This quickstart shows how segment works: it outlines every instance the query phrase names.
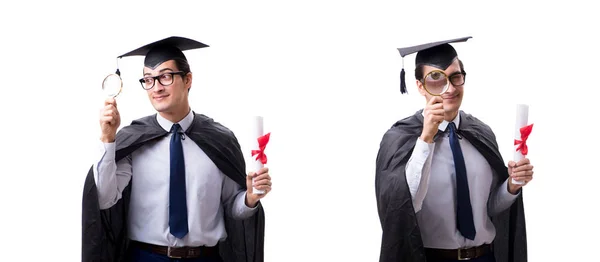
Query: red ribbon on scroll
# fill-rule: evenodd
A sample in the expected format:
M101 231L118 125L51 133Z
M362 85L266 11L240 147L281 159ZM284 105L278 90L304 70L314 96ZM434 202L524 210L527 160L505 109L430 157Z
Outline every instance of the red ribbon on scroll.
M532 131L533 124L530 124L530 125L520 128L521 138L521 140L514 139L514 145L518 145L519 146L516 148L516 152L520 150L523 155L527 155L528 151L528 147L526 143L527 140L529 136Z
M256 160L259 160L263 165L267 163L267 157L264 151L269 141L270 136L270 132L256 139L258 140L259 149L257 150L252 150L252 156L256 156Z

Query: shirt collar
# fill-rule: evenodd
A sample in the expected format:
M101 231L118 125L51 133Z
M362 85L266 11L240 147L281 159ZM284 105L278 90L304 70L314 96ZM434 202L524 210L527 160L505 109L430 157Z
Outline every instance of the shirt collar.
M189 113L180 121L179 120L179 124L184 132L190 127L194 117L193 111L190 109ZM161 116L161 115L157 113L157 120L159 124L162 128L168 132L172 129L171 128L174 123Z

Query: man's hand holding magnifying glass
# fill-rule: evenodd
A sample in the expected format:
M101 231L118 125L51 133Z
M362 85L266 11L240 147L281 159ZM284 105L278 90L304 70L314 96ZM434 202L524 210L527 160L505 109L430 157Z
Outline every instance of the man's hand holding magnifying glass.
M424 118L423 129L422 133L420 137L424 142L429 143L433 143L433 139L438 129L439 124L443 121L445 116L445 112L443 108L443 100L441 96L433 96L428 102L424 110Z
M117 108L117 104L115 99L111 97L106 98L103 109L101 110L100 115L101 137L101 141L104 143L111 143L115 141L116 133L117 130L120 125L120 115Z

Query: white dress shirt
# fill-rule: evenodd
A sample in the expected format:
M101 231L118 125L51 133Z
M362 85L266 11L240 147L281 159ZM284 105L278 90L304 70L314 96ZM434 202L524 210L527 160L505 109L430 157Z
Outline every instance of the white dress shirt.
M495 229L490 217L501 212L509 207L518 196L510 193L507 186L508 180L501 183L496 188L492 188L496 178L491 167L483 156L465 139L460 139L459 142L464 156L476 235L474 240L467 239L461 235L457 228L456 221L456 187L454 162L448 135L444 135L437 138L433 143L429 144L418 138L415 147L406 167L406 176L423 241L425 247L430 248L455 249L476 246L493 242L495 235ZM444 121L437 128L444 132L450 122ZM460 113L453 121L458 129L460 129Z
M214 246L227 237L224 222L224 213L236 219L248 218L256 212L256 208L248 208L245 203L246 193L240 186L221 172L205 153L190 138L182 140L186 177L186 191L189 233L182 239L178 239L169 233L169 211L170 143L171 133L157 141L146 144L115 164L115 143L102 143L100 160L94 165L94 176L98 192L100 209L110 208L121 198L123 190L133 179L128 219L130 239L163 246ZM195 116L191 110L189 114L179 122L183 130L188 130ZM157 114L157 121L164 130L169 131L173 123Z

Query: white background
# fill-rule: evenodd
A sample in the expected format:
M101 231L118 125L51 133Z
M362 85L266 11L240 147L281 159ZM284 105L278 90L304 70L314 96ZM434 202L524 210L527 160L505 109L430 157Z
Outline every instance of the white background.
M414 82L414 56L405 57L409 95L399 94L399 72L403 61L395 48L464 36L474 36L466 43L454 44L468 71L463 108L494 128L505 161L511 159L516 102L530 104L529 120L535 125L529 143L535 178L524 191L530 261L575 261L598 258L596 251L600 227L596 221L598 175L596 134L598 77L598 15L590 5L577 1L527 4L505 1L489 4L482 1L355 1L246 1L205 4L183 1L105 1L101 4L54 1L24 2L11 1L3 3L1 20L1 138L0 190L2 235L0 242L0 260L38 261L46 256L64 261L80 261L81 202L84 177L94 160L99 134L98 111L102 104L100 84L104 76L115 71L116 57L137 47L173 35L189 37L207 43L212 47L187 52L194 78L190 98L193 110L211 116L244 138L248 117L257 114L265 116L265 131L273 133L267 149L274 190L263 200L267 217L265 248L266 261L378 261L381 233L374 193L375 159L382 135L395 121L411 114L424 105L424 99L418 95ZM125 87L118 100L123 126L154 111L139 83L143 58L133 57L119 60Z

